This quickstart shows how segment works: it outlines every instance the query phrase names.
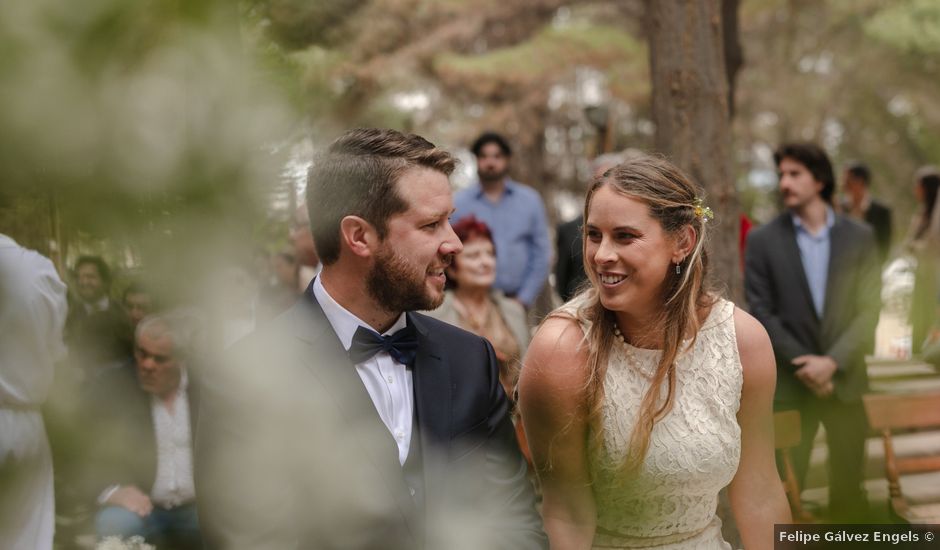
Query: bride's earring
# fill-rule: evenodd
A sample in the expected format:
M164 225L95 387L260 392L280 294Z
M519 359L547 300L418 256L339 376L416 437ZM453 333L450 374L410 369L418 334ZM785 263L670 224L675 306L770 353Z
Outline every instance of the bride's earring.
M680 275L681 273L681 266L679 262L676 262L675 267L675 271L677 275Z

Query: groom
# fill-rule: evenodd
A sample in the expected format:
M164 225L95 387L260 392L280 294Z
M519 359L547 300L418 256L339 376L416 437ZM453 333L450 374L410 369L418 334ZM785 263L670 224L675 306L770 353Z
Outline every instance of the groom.
M547 546L523 459L517 446L492 347L483 339L415 312L435 308L443 302L444 270L463 247L447 221L454 208L448 177L456 164L452 156L420 137L390 130L356 129L338 138L310 169L307 194L311 227L323 268L298 304L232 348L229 358L205 389L197 434L196 473L200 518L209 548L543 548Z

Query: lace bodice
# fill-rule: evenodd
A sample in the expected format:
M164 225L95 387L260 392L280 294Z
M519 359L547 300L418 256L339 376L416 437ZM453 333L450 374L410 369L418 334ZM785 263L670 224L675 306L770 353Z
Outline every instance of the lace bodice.
M595 547L728 548L720 534L720 522L715 515L718 493L734 477L740 456L740 428L735 417L739 407L743 376L735 335L732 302L719 300L704 323L692 350L679 357L677 364L675 401L671 411L654 426L647 455L639 472L629 477L621 468L640 406L662 351L636 348L619 340L615 341L604 382L605 397L602 406L600 426L605 444L589 458L597 511Z

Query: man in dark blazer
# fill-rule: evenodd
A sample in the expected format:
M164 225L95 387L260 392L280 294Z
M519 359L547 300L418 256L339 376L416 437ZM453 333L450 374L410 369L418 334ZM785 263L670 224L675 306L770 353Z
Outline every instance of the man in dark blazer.
M878 249L880 263L884 263L887 258L890 249L892 229L891 211L888 207L873 199L870 192L871 172L865 164L854 161L845 166L844 183L847 199L844 205L844 210L848 215L866 222L873 228Z
M830 205L835 182L831 165L824 151L814 144L784 144L774 155L780 176L780 192L787 211L771 222L750 232L745 253L745 289L751 312L763 323L771 338L778 365L775 409L800 409L802 420L802 440L794 458L798 476L802 479L807 471L813 440L820 422L826 427L829 461L830 514L834 519L853 522L865 521L866 499L862 488L866 423L861 397L867 388L865 354L871 351L880 308L880 278L872 230L865 225L834 213Z
M180 326L170 316L153 316L142 319L136 330L133 360L105 370L89 383L86 396L88 430L91 434L83 479L89 500L97 500L99 508L95 521L98 536L143 536L147 542L178 548L200 548L201 542L194 499L193 460L193 436L198 406L197 385L186 372L182 342L186 339Z
M559 295L563 301L568 301L576 294L579 287L587 280L583 265L583 241L582 234L583 214L572 220L559 224L556 230L556 246L557 254L555 270L555 283Z
M83 369L90 378L100 370L113 365L130 354L132 339L126 314L119 305L110 299L111 272L106 262L98 256L81 256L76 262L74 268L74 283L65 330L66 342L69 348L70 362Z
M441 305L446 267L462 246L447 221L454 206L448 178L455 164L451 156L420 137L390 130L358 129L343 134L314 163L308 178L307 200L313 234L323 268L299 303L236 345L204 389L197 444L197 488L207 548L543 548L547 545L523 458L517 446L493 348L484 339L417 313Z
M556 250L555 283L557 292L563 301L569 301L587 281L583 263L583 214L579 214L575 219L559 224L556 229ZM589 184L596 178L601 176L608 170L635 154L634 149L629 149L622 152L605 153L596 157L591 164L592 178Z

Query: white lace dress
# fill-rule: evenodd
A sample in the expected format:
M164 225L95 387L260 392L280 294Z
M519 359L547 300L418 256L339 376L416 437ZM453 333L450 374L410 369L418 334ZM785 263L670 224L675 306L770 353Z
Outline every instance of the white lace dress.
M740 457L740 428L735 417L739 408L743 376L735 335L732 303L721 299L712 309L701 330L692 351L681 356L677 363L677 384L674 405L666 417L656 423L651 434L649 449L639 473L631 477L623 474L621 468L640 405L661 355L661 351L636 348L619 340L615 342L604 382L605 394L601 422L604 446L589 458L598 517L594 548L655 548L659 550L730 549L720 533L721 523L716 514L718 492L733 479Z

